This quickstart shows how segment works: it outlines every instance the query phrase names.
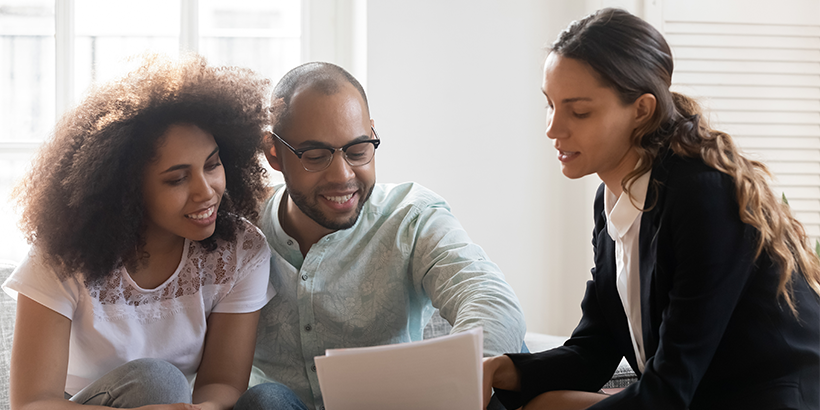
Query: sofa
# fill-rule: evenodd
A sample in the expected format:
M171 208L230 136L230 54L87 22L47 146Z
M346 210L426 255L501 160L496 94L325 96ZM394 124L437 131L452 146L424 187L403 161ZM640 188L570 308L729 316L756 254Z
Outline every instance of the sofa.
M0 409L6 409L10 408L9 399L9 373L13 331L16 309L16 302L4 292L0 292L0 342ZM566 337L555 336L536 333L526 333L525 343L530 351L534 352L541 351L563 344ZM625 387L636 380L636 376L626 362L622 361L617 371L604 388L618 388ZM451 325L436 312L424 330L424 339L450 334ZM0 261L0 284L14 271L15 263L7 261Z
M0 327L0 409L9 409L9 375L12 341L13 329L16 311L16 301L3 292L0 292ZM14 263L6 261L0 261L0 284L8 277L15 267Z

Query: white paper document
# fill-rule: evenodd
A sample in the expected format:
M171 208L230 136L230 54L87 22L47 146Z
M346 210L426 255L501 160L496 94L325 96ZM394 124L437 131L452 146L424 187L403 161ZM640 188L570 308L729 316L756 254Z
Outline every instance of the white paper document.
M315 357L318 378L326 410L479 410L482 405L482 377L483 333L481 327L460 333L417 342L370 347L326 350L326 356Z

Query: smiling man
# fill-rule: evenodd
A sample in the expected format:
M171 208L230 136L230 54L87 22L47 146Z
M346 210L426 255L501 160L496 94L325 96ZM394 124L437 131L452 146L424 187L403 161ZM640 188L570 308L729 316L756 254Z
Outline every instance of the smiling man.
M260 319L251 389L237 403L236 409L324 409L314 362L326 349L379 345L422 340L424 327L437 307L456 333L483 325L485 356L520 351L525 331L524 318L517 299L498 268L477 245L473 244L442 198L417 184L376 184L375 153L381 142L369 113L365 92L355 78L339 67L328 63L307 63L288 72L273 91L273 133L263 148L270 165L284 175L285 185L278 186L262 211L260 226L272 247L271 281L279 294L264 308Z

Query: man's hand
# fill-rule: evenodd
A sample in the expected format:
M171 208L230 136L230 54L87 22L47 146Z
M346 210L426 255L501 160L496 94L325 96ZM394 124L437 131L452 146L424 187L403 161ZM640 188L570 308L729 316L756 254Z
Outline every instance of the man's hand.
M511 359L507 355L494 356L496 357L485 358L483 362L483 403L484 409L489 404L492 394L492 390L494 387L499 389L515 391L520 390L520 376Z

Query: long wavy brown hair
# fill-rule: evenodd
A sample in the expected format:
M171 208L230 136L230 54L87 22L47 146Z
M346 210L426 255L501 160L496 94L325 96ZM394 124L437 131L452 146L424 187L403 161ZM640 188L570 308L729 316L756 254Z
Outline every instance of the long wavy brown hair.
M569 25L551 47L551 52L587 63L597 72L603 84L614 90L623 104L630 104L643 94L652 94L656 99L656 110L651 120L633 134L633 141L641 160L639 167L624 178L621 185L626 193L638 177L651 170L666 149L682 156L700 158L709 166L730 176L734 181L739 208L740 219L758 230L759 236L756 251L756 259L765 251L780 268L778 295L784 298L792 312L796 314L791 288L794 272L801 271L815 293L820 294L820 261L811 248L804 228L793 216L788 206L775 196L769 185L771 174L763 163L749 159L742 155L728 134L710 128L698 103L689 97L669 90L673 71L673 60L670 48L661 34L649 24L626 11L608 8L600 10Z
M40 148L28 173L14 190L13 195L22 210L21 228L28 240L63 277L82 275L88 282L103 279L123 264L130 266L143 257L145 220L146 216L142 191L144 168L155 159L164 134L170 124L192 124L212 134L219 148L226 179L226 191L218 211L215 234L201 242L209 251L216 248L216 239L233 240L242 218L256 221L260 202L267 193L266 172L259 161L258 152L267 118L270 82L248 69L209 66L203 56L189 55L175 59L155 54L146 54L133 58L140 65L123 77L91 88L79 104L60 118L52 136Z

